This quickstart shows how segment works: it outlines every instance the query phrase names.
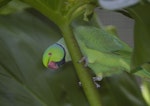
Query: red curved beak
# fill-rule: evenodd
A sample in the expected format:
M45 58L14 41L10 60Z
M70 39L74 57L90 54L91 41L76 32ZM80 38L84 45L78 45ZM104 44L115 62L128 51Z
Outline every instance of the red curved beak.
M48 68L50 68L56 70L59 68L57 64L54 62L49 62L48 64Z

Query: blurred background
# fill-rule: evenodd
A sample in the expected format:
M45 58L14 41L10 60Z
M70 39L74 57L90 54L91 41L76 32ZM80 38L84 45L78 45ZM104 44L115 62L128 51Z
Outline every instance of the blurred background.
M104 10L97 9L96 11L98 14L100 18L101 23L104 25L112 25L116 26L118 34L122 40L123 40L127 43L128 43L132 48L134 44L133 43L133 34L134 20L128 17L125 17L127 16L120 14L122 13L115 12Z

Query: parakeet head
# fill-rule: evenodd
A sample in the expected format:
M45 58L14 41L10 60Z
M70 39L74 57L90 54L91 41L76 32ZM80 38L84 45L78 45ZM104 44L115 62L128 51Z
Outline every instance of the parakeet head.
M66 56L65 50L63 46L57 43L54 44L47 48L43 55L43 62L44 66L55 70L59 68L59 67L65 63L65 54Z

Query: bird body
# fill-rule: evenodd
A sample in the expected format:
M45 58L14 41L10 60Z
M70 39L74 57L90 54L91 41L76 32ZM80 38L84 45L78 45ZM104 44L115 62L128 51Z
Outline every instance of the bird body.
M83 56L87 58L87 63L88 67L92 69L94 73L98 76L104 76L109 75L113 73L117 73L123 71L129 71L130 69L130 65L129 67L130 61L130 59L131 55L127 55L127 54L131 54L132 49L125 43L122 41L116 36L102 29L96 27L90 26L79 26L75 28L74 28L73 32L78 43ZM63 38L61 38L58 42L50 46L45 52L43 56L43 62L45 65L47 67L55 69L59 68L59 65L58 65L54 63L62 63L63 66L64 62L59 62L63 60L62 58L64 57L65 62L71 61L71 58ZM54 57L57 53L58 56L53 58L50 56L48 56L48 54L55 54ZM59 57L63 57L60 59L58 60L58 57ZM52 48L55 48L56 50L52 50ZM55 46L60 46L56 48ZM56 68L55 64L56 65L58 66ZM62 50L57 50L59 49L61 49ZM60 45L55 45L58 44ZM47 54L47 57L44 56L46 56ZM49 64L52 63L51 65ZM63 52L64 50L64 54Z

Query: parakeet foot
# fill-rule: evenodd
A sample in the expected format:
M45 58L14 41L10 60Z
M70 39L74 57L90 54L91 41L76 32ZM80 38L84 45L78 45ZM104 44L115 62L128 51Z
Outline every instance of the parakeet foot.
M82 86L82 83L80 82L78 82L79 86Z
M94 82L94 83L96 86L96 88L100 88L100 84L99 84L95 81L101 81L102 79L102 77L94 77L92 78ZM80 82L78 82L79 86L82 86L82 83Z
M93 77L93 81L101 81L102 79L102 77L96 76L97 77Z
M94 82L96 86L96 88L100 88L100 84L96 83L97 82Z
M99 84L95 81L101 81L102 79L102 77L100 77L96 76L98 77L93 77L93 80L97 88L100 88L100 84Z
M84 66L87 67L88 65L88 60L86 56L83 57L77 62L82 63L84 61L85 62Z

